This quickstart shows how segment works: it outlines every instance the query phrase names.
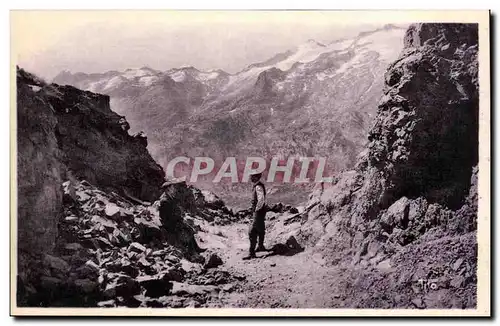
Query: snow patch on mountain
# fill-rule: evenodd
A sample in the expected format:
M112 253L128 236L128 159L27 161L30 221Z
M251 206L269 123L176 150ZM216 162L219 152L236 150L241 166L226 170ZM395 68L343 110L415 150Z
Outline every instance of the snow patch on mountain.
M186 79L186 75L184 71L177 71L171 74L170 73L170 77L176 82L182 82Z
M275 65L276 68L286 71L290 69L294 64L298 62L305 63L311 62L317 59L321 54L331 52L342 48L342 43L334 43L328 46L309 40L308 42L300 45L294 53L286 59L282 61Z
M144 76L139 79L140 84L147 87L147 86L151 86L153 83L159 79L157 76Z
M122 74L123 76L124 77L128 79L133 79L137 77L141 77L149 75L151 75L151 69L141 68L139 69L128 69Z
M121 84L123 83L124 79L122 76L115 76L110 79L103 88L104 91L117 87Z
M218 72L214 71L210 72L200 72L197 77L198 80L203 82L204 81L216 79L220 75Z

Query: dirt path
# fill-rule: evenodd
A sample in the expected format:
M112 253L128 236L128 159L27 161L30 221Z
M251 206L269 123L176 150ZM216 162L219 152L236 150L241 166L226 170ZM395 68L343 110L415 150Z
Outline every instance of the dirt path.
M336 283L336 276L338 272L335 268L327 268L321 258L312 254L309 249L291 256L281 256L277 255L271 256L263 252L257 253L258 258L247 261L241 259L248 253L248 225L240 224L233 225L218 227L218 231L213 229L199 237L206 246L220 255L224 262L223 268L236 275L244 275L246 279L237 290L220 297L221 302L227 307L238 307L283 308L287 307L304 308L328 308L340 307L339 296L335 293ZM273 246L273 239L266 239L266 247Z

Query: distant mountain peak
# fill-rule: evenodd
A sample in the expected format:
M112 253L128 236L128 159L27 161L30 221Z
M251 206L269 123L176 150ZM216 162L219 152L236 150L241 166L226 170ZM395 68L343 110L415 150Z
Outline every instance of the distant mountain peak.
M308 39L306 42L299 46L300 47L305 47L303 46L312 47L325 47L325 45L313 39Z
M402 29L403 27L393 24L390 23L385 25L381 28L386 30L397 29Z

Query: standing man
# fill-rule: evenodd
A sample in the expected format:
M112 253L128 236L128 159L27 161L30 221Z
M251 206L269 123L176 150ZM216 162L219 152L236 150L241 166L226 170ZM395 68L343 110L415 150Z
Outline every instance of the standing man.
M250 179L253 184L253 197L252 201L253 221L250 227L249 233L250 247L249 251L249 255L243 258L245 260L249 259L256 258L255 251L267 251L264 246L265 226L266 205L265 201L266 193L265 186L260 180L262 173L250 175ZM258 239L258 246L256 250L255 247L257 243L257 237Z

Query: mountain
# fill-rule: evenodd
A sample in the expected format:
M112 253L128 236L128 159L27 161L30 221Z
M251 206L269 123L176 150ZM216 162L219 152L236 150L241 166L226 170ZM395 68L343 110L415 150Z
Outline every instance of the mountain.
M396 59L403 45L404 29L391 24L375 30L364 32L356 37L325 44L310 40L294 49L278 54L266 61L253 64L236 74L229 74L220 70L203 72L189 66L162 72L145 67L121 72L112 71L101 74L91 74L62 72L52 80L58 84L65 84L109 95L113 109L128 118L132 131L145 130L148 136L149 150L163 167L175 156L208 156L214 159L218 167L226 157L231 156L244 159L249 156L273 157L306 156L325 157L327 161L327 174L332 175L353 165L358 154L366 142L365 137L375 113L373 104L382 94L384 73L389 63ZM232 204L238 204L238 200L229 195L235 191L239 192L243 186L224 183L216 185L201 178L196 185L219 193ZM276 191L287 188L286 184L269 185ZM305 190L293 200L303 201L309 188ZM303 189L295 186L295 191Z

